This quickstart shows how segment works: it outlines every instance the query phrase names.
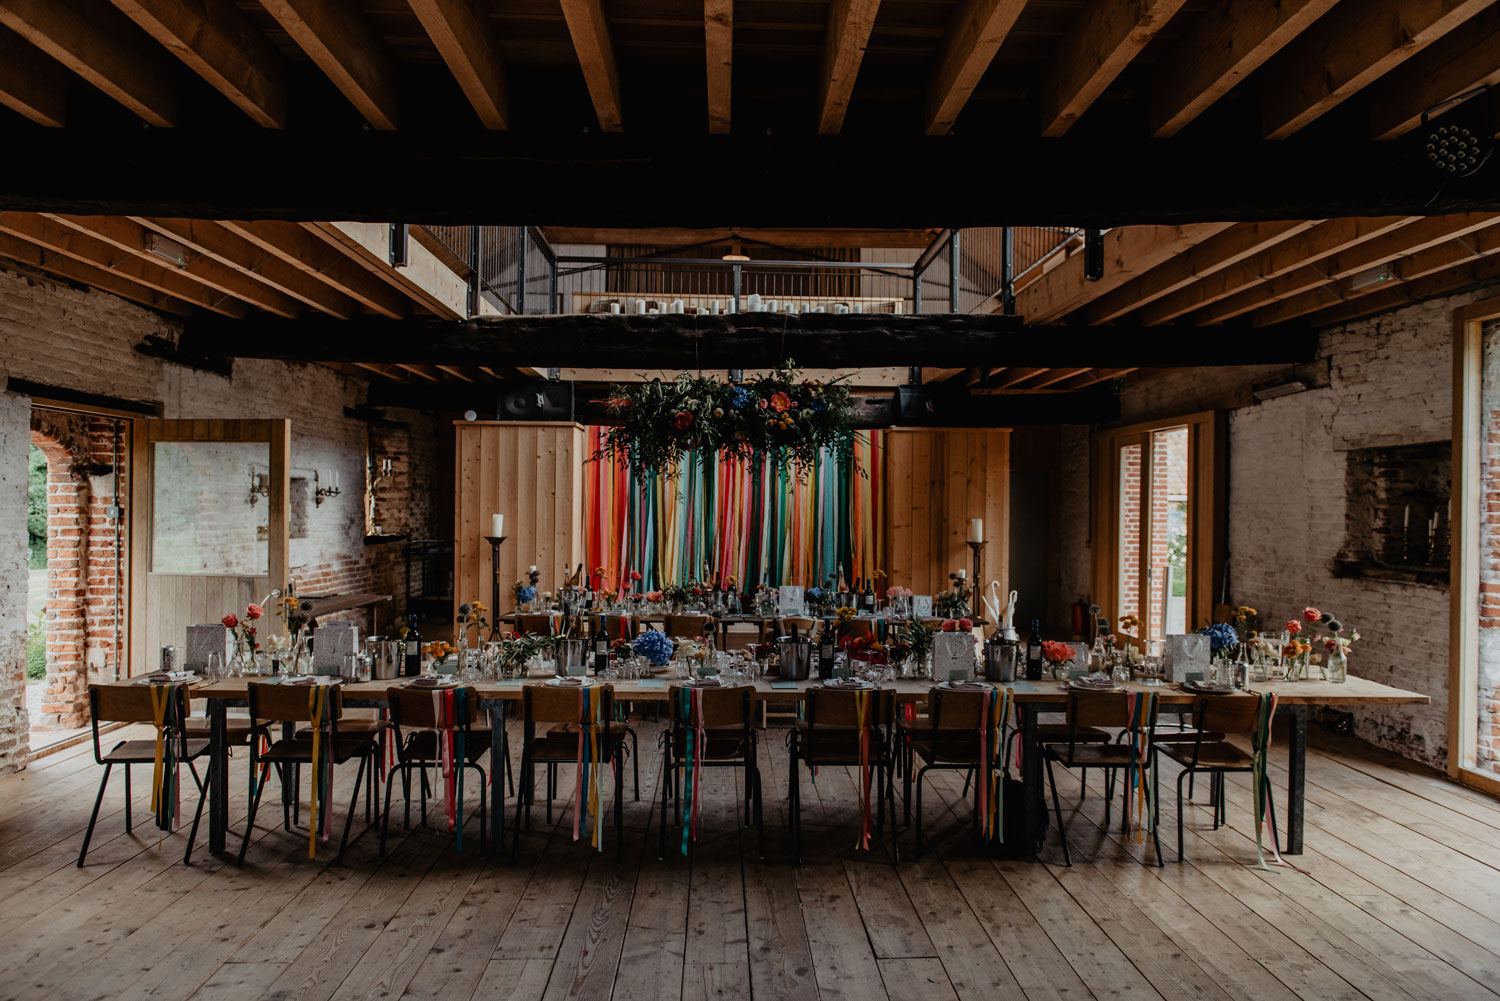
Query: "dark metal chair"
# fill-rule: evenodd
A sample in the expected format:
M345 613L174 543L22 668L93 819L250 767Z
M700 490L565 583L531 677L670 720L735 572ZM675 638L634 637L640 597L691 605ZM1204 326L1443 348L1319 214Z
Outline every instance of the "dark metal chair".
M877 833L883 828L888 801L894 825L894 781L895 755L891 738L894 710L894 692L889 689L845 690L815 686L807 690L806 717L795 722L787 737L790 751L789 798L790 819L797 862L802 863L802 836L799 764L814 768L825 766L856 766L870 769L860 790L862 811L868 810L871 779L874 783L877 814L873 829ZM894 858L899 862L899 844L893 845Z
M1177 825L1179 862L1184 856L1183 783L1199 772L1210 774L1214 796L1211 803L1215 830L1225 821L1224 775L1233 772L1254 772L1255 756L1224 739L1227 734L1242 734L1255 741L1261 703L1259 697L1248 694L1200 696L1193 709L1194 729L1192 738L1154 743L1154 753L1165 755L1183 767L1177 778ZM1271 808L1271 828L1275 830L1274 808L1269 797L1265 797Z
M397 761L388 775L381 823L380 854L385 855L392 792L397 772L402 774L405 805L405 825L410 827L411 771L416 768L420 777L420 822L426 822L427 768L441 765L441 749L446 742L455 748L462 737L462 756L450 763L459 773L470 769L478 773L480 797L480 851L487 843L487 820L486 771L477 761L494 748L492 730L475 725L478 719L477 694L471 687L441 691L404 686L387 688L387 704ZM439 706L447 702L449 695L457 708L452 715ZM462 799L462 781L455 782L455 795ZM461 853L461 837L455 832Z
M623 840L623 770L621 759L627 726L613 720L614 710L613 687L608 685L590 685L587 708L589 718L585 718L584 701L576 687L556 687L543 684L524 686L522 693L522 728L521 775L513 825L512 855L518 855L520 831L523 823L529 828L535 792L535 765L541 761L547 768L547 821L552 821L552 799L557 787L558 765L572 763L591 766L609 765L614 771L615 787L614 805L617 852ZM590 748L584 761L580 761L580 737L584 731L595 732L600 739L586 743Z
M661 734L663 761L660 802L659 858L665 858L668 820L668 800L679 803L682 795L691 796L692 788L680 792L678 777L689 769L694 785L704 779L698 768L720 767L741 768L745 773L746 822L757 825L759 855L764 859L765 847L761 784L757 755L758 732L754 724L754 712L750 687L696 689L675 685L669 691L670 727ZM690 839L684 831L682 854L687 854Z
M912 787L915 783L915 857L920 858L922 846L922 781L930 770L977 771L986 789L995 789L995 779L1004 769L1004 728L1009 702L1008 689L978 690L956 690L935 686L929 689L927 713L900 727L905 761L903 779L904 816L909 826L912 822ZM978 808L979 786L975 783L976 819L980 819ZM921 759L922 767L916 768L916 759Z

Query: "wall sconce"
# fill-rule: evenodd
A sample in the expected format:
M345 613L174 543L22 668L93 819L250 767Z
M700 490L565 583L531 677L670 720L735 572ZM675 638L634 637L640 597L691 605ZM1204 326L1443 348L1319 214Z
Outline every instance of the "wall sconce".
M388 458L382 458L378 462L372 459L368 461L369 477L370 486L372 491L379 488L392 474L392 460Z
M269 497L269 473L257 473L252 466L250 473L249 503L252 508L257 504L258 498L262 496Z
M318 472L314 471L314 482L315 506L321 506L325 499L340 496L339 478L337 469L330 471L330 486L325 488L320 485L320 476Z

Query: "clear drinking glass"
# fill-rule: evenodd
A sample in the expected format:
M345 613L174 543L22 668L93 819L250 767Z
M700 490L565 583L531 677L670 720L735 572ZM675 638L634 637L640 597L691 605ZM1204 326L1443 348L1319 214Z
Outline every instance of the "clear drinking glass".
M224 678L223 656L216 652L210 652L207 656L207 663L205 667L205 676L208 681L216 681Z

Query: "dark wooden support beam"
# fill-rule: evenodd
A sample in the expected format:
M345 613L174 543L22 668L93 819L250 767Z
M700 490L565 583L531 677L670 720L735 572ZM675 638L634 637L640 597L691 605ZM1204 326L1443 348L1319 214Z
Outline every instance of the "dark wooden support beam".
M1001 366L1078 367L1166 367L1302 361L1313 356L1316 339L1300 328L1264 328L1243 342L1218 330L1208 336L1191 328L1165 328L1151 332L1113 327L1025 328L1017 317L960 315L776 314L639 316L576 314L559 316L482 317L464 321L390 320L367 316L343 322L308 316L293 323L258 317L227 325L206 317L189 325L183 342L240 356L326 362L357 362L413 365L719 369L770 367L789 357L808 367L925 365L935 367Z
M59 64L34 46L6 28L0 27L0 103L42 126L57 128L65 125L69 74Z
M1117 395L1105 388L1087 391L1038 395L982 396L958 391L932 393L932 410L919 417L898 414L894 392L853 394L852 404L856 427L864 429L904 426L993 427L1064 423L1105 423L1119 418ZM381 379L370 382L367 407L396 407L452 413L473 409L485 419L497 419L497 402L509 386L505 383L402 383ZM618 422L598 401L609 395L609 384L576 382L572 384L574 407L571 419L582 423L608 425ZM536 417L515 418L534 421Z
M1097 142L1071 138L1011 142L997 159L990 135L884 140L859 136L700 136L689 142L640 140L631 135L528 137L482 130L429 142L371 132L333 137L267 130L246 142L228 143L196 133L160 129L110 136L108 170L99 169L97 137L40 128L9 142L0 209L180 218L324 220L526 225L541 217L558 226L805 227L927 227L1055 224L1060 217L1083 226L1304 219L1500 210L1500 157L1469 178L1448 181L1430 169L1409 140L1392 142L1142 140L1110 146L1108 169L1101 166ZM790 164L805 176L838 177L838 185L784 185L770 198L745 199ZM528 197L474 199L472 188L454 177L497 178ZM979 190L1025 190L1025 199L974 198ZM922 198L893 198L892 177Z

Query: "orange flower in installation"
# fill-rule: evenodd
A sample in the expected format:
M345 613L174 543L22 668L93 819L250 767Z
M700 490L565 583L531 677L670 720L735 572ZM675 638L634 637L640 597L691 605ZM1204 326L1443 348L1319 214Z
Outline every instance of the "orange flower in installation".
M679 429L686 429L692 425L694 418L692 413L685 411L678 411L674 418L674 425Z
M770 405L772 409L779 413L785 412L791 405L791 399L785 392L776 392L770 398Z

